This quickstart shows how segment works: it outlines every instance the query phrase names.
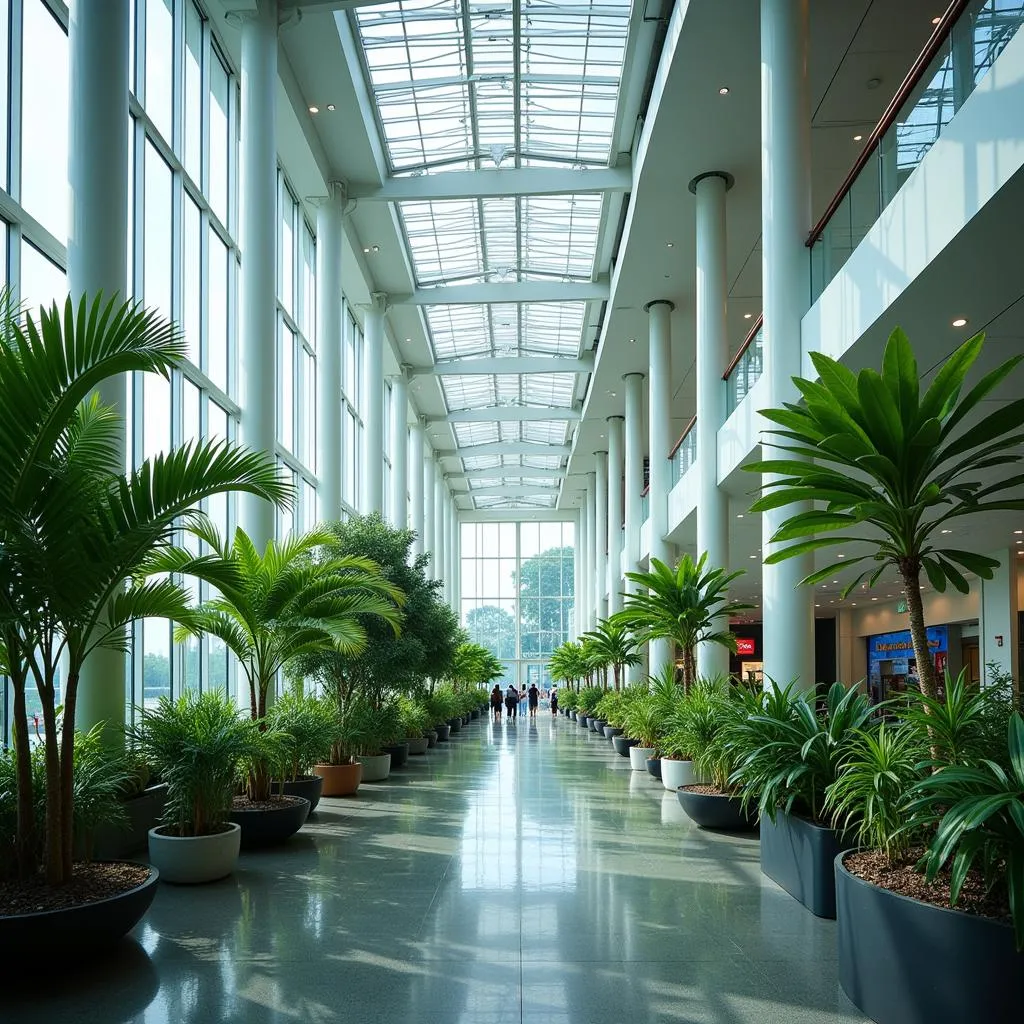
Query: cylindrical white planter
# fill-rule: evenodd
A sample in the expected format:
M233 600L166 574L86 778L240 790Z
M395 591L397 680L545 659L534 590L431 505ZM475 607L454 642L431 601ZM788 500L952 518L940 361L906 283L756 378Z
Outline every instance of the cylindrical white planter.
M236 866L240 850L241 830L239 824L229 823L226 831L204 836L184 837L161 834L161 827L151 829L148 834L149 858L152 865L158 869L164 881L182 884L195 884L213 881L231 874Z
M646 761L653 756L655 752L655 748L651 748L638 746L632 746L629 751L631 767L634 771L647 771Z
M411 737L407 739L409 746L409 755L420 755L425 754L428 748L428 739L425 735L421 737Z
M681 786L691 785L701 782L693 766L693 762L689 760L677 760L662 758L661 763L662 780L664 787L668 790L675 791Z
M390 774L391 758L390 754L359 756L355 759L363 765L362 783L386 780Z

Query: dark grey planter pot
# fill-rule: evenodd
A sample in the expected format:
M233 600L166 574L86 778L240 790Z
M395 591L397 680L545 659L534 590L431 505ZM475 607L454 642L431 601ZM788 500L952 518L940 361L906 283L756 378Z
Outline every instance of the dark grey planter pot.
M241 849L249 849L267 847L283 843L302 827L309 813L309 804L307 800L297 797L286 797L281 799L280 806L272 809L233 809L229 815L229 820L241 827Z
M434 729L425 731L425 735L429 748L436 746L438 739L438 732Z
M474 709L476 710L471 711L470 716L473 720L479 719L481 713L479 709Z
M803 818L778 811L774 823L769 819L763 819L760 824L760 862L762 872L774 881L818 917L834 919L836 915L834 862L837 855L850 845L844 846L835 830L821 826Z
M661 773L661 758L659 757L649 758L646 761L647 770L652 776L660 781L662 776Z
M409 754L409 745L406 741L401 743L392 745L383 748L383 752L391 755L391 769L400 768L407 762Z
M302 776L294 780L283 782L283 793L286 795L302 797L309 802L309 814L314 811L321 797L323 788L323 777L316 775L311 776ZM276 782L273 789L277 790Z
M450 729L450 734L459 732L462 728L462 719L457 717L448 720L448 725Z
M441 742L449 740L451 729L450 725L446 724L435 725L435 730L438 742Z
M576 720L578 726L585 729L589 728L589 722L590 720L588 716L582 714L578 714Z
M605 720L597 719L591 719L589 723L589 727L591 731L595 732L599 735L603 735L604 726L607 724Z
M614 737L622 735L624 731L622 728L610 725L606 725L603 730L604 736L611 741Z
M621 734L611 738L615 751L623 757L629 757L629 748L637 744L638 740Z
M880 1024L1020 1024L1024 1003L1024 954L1016 953L1012 927L993 920L934 906L894 893L856 877L844 868L842 853L835 858L836 899L838 930L839 979L848 997L864 1013Z
M574 709L567 712L568 716L571 720L576 721L577 717L577 713Z
M140 885L122 894L95 902L65 909L18 915L0 915L0 945L6 961L20 962L53 954L55 941L70 943L76 957L87 957L107 951L124 937L142 918L148 910L155 896L160 875L156 868L151 868L149 877Z
M118 860L146 850L148 845L148 834L150 829L156 826L163 817L167 788L166 783L148 787L139 795L124 802L123 806L128 818L127 828L122 829L103 823L95 829L91 859L98 860Z
M698 793L681 788L676 791L678 801L690 818L699 826L705 829L738 832L749 832L757 828L757 811L751 810L749 814L743 812L741 797Z

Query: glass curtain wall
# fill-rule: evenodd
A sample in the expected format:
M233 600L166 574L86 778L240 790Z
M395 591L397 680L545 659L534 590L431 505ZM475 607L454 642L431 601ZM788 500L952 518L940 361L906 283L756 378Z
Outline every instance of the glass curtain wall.
M487 647L505 666L504 686L511 682L522 688L530 682L547 685L546 663L555 647L574 636L574 524L570 522L479 522L461 524L461 623L473 640Z

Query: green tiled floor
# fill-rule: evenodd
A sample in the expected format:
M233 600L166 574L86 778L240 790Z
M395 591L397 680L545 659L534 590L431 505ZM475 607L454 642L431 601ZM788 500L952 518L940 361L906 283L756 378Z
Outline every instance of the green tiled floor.
M382 783L364 786L356 799L323 801L318 814L288 846L273 852L245 854L234 878L195 889L164 886L133 942L101 965L62 976L65 951L56 936L52 970L2 991L0 1013L3 1024L299 1024L413 1022L428 1024L600 1024L607 1022L699 1024L832 1024L863 1020L838 989L835 961L835 924L816 919L759 873L757 841L700 832L685 819L673 796L647 774L633 773L609 743L565 720L545 717L494 727L481 720Z

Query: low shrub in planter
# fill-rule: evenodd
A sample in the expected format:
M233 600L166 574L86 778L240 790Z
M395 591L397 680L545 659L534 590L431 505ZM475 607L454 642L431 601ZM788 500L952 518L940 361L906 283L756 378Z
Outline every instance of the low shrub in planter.
M583 688L578 695L578 699L575 706L578 713L589 717L593 716L595 709L605 693L602 687L592 686Z
M333 701L291 690L277 698L267 714L266 723L269 730L285 736L281 777L285 781L293 781L311 775L314 765L328 762L341 731L340 722Z

